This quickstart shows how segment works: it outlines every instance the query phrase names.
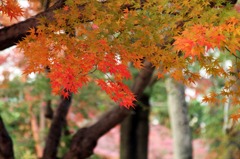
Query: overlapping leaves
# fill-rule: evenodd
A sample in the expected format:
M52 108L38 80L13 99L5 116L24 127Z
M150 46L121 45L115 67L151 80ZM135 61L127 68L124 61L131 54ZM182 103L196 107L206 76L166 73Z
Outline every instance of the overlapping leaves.
M169 75L178 80L184 82L195 83L200 77L199 73L190 71L189 66L199 61L201 68L206 69L208 74L230 77L230 74L222 68L221 61L214 59L209 59L208 50L218 48L222 50L226 49L234 55L239 48L239 15L228 5L224 7L217 5L213 8L209 1L178 1L174 0L168 1L147 1L143 6L137 2L118 0L120 1L108 1L103 3L96 1L77 1L67 0L64 8L55 12L55 21L48 22L45 18L40 19L41 24L37 30L32 29L29 36L18 45L23 51L27 58L28 66L25 73L36 72L43 72L46 66L50 68L49 76L55 93L61 92L66 89L72 92L76 92L82 85L87 84L90 78L94 78L97 84L110 95L113 100L127 107L133 106L134 96L127 87L123 84L123 80L131 78L128 68L128 64L131 63L138 68L142 67L142 59L148 60L157 68L159 78L165 75ZM94 75L95 70L103 73L106 78L102 79Z

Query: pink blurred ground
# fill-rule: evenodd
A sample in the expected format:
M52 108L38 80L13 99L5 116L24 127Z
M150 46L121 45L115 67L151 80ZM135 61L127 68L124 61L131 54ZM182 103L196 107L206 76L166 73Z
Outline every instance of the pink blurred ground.
M149 152L149 154L148 159L172 159L173 157L172 143L173 141L171 137L171 133L169 129L163 126L157 125L158 126L151 125L150 130ZM120 142L119 141L120 137L119 130L120 126L117 126L109 132L98 141L98 144L94 151L97 154L105 159L119 159L119 146ZM208 146L204 145L204 142L198 139L193 141L194 153L194 159L206 159L207 153L207 147Z

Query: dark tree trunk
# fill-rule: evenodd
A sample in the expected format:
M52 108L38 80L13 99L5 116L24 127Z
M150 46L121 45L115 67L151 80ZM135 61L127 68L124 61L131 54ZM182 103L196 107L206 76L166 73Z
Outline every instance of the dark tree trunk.
M121 137L120 144L120 159L136 159L136 156L137 142L135 129L137 128L137 117L136 112L132 111L131 113L132 114L125 118L126 119L122 122L121 127L121 134L120 139Z
M130 111L124 108L120 107L117 107L112 110L106 113L98 122L91 126L87 128L85 128L78 130L76 134L74 135L72 140L71 143L70 149L66 154L63 159L84 159L88 157L93 154L93 151L97 143L97 140L103 135L118 124L122 122L126 116L127 117L130 113ZM150 62L144 62L144 67L136 78L132 88L132 92L135 94L137 99L139 100L142 95L143 91L148 84L151 78L154 69Z
M51 106L52 104L51 103L51 99L49 99L48 101L47 99L47 104L45 108L44 115L46 118L51 119L53 118L53 114L54 114Z
M149 102L149 96L147 95L143 95L140 99L138 104L135 110L132 110L132 113L122 122L121 127L121 139L120 158L123 159L147 159L148 153L148 144L149 124L149 109L150 111Z
M71 103L72 95L71 95L67 98L61 97L61 100L59 105L53 118L51 126L48 134L45 149L44 147L43 159L55 159L57 154L57 151L63 128L66 126L66 116L67 114Z
M137 110L138 118L138 126L136 131L137 145L137 152L136 150L137 158L135 159L147 159L148 157L148 145L149 127L149 117L150 109L149 98L151 98L147 95L141 98L141 104L144 104Z
M4 124L2 119L0 115L0 159L14 159L13 144L12 140L7 131Z

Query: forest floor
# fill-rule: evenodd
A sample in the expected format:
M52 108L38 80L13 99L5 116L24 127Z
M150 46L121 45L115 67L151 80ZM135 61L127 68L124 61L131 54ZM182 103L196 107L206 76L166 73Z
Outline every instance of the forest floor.
M149 154L148 159L172 159L173 157L173 140L171 136L171 131L167 128L163 126L159 125L152 125L150 126L149 145ZM98 144L94 151L97 155L101 156L105 159L119 159L119 155L120 135L120 126L116 126L116 127L112 129L98 141ZM200 139L197 139L193 141L193 145L194 153L193 151L194 159L205 159L207 158L208 150L208 145L204 143L204 141Z

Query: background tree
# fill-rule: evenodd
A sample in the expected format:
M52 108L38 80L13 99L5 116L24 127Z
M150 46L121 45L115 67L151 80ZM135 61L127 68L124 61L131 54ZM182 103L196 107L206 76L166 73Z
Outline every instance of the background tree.
M172 130L172 132L174 143L173 142L174 148L174 159L191 159L193 154L192 153L192 137L190 127L189 128L188 111L187 104L185 100L185 91L184 86L171 79L167 79L166 84L166 86L168 94L168 102L169 112Z

